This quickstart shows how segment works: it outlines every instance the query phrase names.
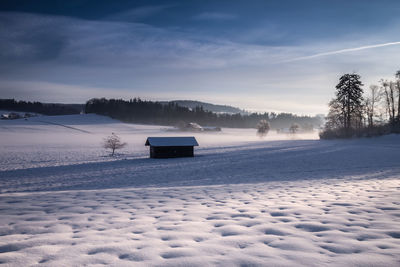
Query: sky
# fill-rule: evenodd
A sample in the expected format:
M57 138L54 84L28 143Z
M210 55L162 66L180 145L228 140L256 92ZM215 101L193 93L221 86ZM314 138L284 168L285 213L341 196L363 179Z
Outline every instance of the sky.
M343 0L330 1L324 0L206 1L162 1L48 0L2 0L0 4L0 98L61 103L84 103L91 98L98 97L130 99L136 97L151 100L179 100L188 99L235 106L257 112L272 111L314 115L328 112L327 104L333 96L339 77L345 73L357 72L361 77L366 91L371 84L377 84L380 79L394 79L394 73L400 69L400 1L396 0Z

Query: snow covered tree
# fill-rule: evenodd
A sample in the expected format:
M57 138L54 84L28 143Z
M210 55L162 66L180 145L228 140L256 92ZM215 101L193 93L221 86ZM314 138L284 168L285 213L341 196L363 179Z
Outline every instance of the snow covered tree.
M103 147L106 149L111 149L112 151L111 157L112 155L113 157L115 150L120 149L126 146L128 144L121 142L121 138L114 133L112 133L112 135L105 138L104 140Z
M362 82L360 80L360 75L354 73L352 74L345 74L339 78L339 82L336 87L336 101L340 106L340 111L341 115L344 119L344 123L343 127L348 133L351 128L360 128L362 122L363 96Z
M260 120L258 124L257 125L257 134L262 137L263 136L264 136L268 133L270 129L270 125L268 121L266 120Z

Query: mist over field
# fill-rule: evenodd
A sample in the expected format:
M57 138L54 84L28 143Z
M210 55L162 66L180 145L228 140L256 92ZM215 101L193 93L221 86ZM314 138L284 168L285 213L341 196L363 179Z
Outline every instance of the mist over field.
M0 266L308 266L400 266L400 15L399 0L364 1L274 0L233 1L89 0L2 0L0 6Z

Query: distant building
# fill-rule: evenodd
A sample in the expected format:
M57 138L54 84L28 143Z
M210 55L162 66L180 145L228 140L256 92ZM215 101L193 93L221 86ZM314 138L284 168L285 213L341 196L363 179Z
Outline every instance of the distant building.
M203 127L198 124L198 123L191 122L189 123L183 123L179 125L178 126L179 130L183 131L196 132L213 131L221 131L221 128L219 127Z
M1 119L3 119L12 120L21 118L20 114L12 112L7 114L3 114L1 115Z
M204 131L203 126L202 128L199 124L192 122L185 124L182 128L181 130L186 131L197 131L199 132Z
M150 158L166 158L187 157L194 157L194 147L199 145L194 137L148 137L146 141L145 146L150 146Z

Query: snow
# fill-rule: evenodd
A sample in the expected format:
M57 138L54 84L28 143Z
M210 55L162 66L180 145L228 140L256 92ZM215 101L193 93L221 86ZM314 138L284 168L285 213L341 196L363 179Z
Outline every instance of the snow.
M123 266L386 266L400 266L400 167L398 160L400 153L400 136L394 135L377 138L352 140L320 141L315 133L305 136L279 135L270 132L264 140L257 137L254 129L224 129L220 132L193 133L201 146L196 149L195 158L159 159L148 159L148 147L143 146L148 136L184 136L188 133L171 132L169 127L126 124L98 115L72 115L68 116L40 116L26 120L0 121L0 263L9 266L71 266L94 265ZM102 139L112 132L117 134L129 145L113 158L101 147Z

